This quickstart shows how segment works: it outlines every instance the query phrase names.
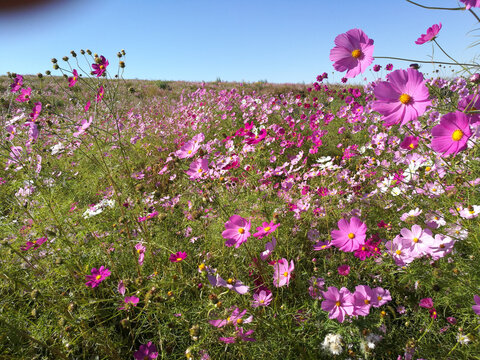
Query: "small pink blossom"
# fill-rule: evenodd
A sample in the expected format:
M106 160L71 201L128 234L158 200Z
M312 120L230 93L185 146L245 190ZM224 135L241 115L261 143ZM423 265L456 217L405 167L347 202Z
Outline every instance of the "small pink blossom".
M235 245L235 248L238 248L242 243L246 242L250 234L251 222L246 219L241 217L238 215L232 215L229 219L225 224L225 229L222 233L222 237L227 240L224 244L228 247Z
M294 263L292 259L289 266L288 260L284 258L278 260L274 267L274 274L273 279L274 277L273 283L275 287L281 287L287 285L288 287L294 268Z
M415 42L416 44L420 45L430 41L433 41L437 36L442 27L441 23L437 24L439 25L435 24L428 28L426 34L422 34Z
M347 288L343 287L339 290L335 287L328 287L328 290L322 292L324 300L321 305L322 310L329 312L329 319L336 319L342 324L346 315L351 316L354 310L353 296Z
M171 263L172 262L180 262L184 260L187 256L187 253L185 252L176 252L175 254L171 254L169 259Z
M91 270L91 275L86 275L86 279L87 281L85 285L94 288L98 286L102 281L111 275L111 273L108 268L103 267L102 265L99 269L93 268Z

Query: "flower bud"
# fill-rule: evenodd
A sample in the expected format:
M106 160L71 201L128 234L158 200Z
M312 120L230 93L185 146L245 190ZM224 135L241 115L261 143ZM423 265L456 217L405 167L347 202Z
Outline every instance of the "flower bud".
M50 70L46 70L45 74L48 76L51 75L51 71Z
M71 53L72 57L76 57L77 56L76 52L72 50L70 53Z
M57 59L56 58L52 58L51 61L54 65L55 64L57 63Z
M86 51L88 55L91 55L92 53L88 48Z
M121 68L125 68L125 62L121 61L120 61L119 65Z
M61 59L66 62L70 59L66 56L65 56Z
M55 70L58 70L59 68L58 64L54 64L53 67Z
M80 52L83 56L85 54L85 50L81 49Z
M43 74L41 73L37 73L37 77L41 79L43 78Z

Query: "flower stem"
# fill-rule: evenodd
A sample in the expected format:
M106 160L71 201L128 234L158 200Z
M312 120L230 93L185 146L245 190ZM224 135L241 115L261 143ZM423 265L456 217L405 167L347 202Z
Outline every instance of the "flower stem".
M427 333L429 331L433 324L434 320L432 317L430 324L429 325L422 335L416 342L417 343L419 343Z
M439 10L465 10L466 8L464 7L450 8L436 7L426 6L415 2L410 0L405 0L408 2L414 5L418 6L422 8L428 9Z
M463 69L471 75L472 75L470 71L463 65L465 64L460 64L447 53L439 44L436 40L435 37L433 40L435 43L439 48L446 56L457 64L457 65L462 66Z
M420 63L438 64L449 65L465 66L474 67L478 65L472 64L468 64L455 62L451 63L451 62L431 61L427 61L411 59L407 59L403 58L393 57L376 56L373 58L378 59L388 59L406 61Z

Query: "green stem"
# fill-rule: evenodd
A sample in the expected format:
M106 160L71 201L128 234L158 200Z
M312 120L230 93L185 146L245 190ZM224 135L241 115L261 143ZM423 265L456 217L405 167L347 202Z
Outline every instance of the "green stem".
M420 63L435 64L451 65L475 67L479 65L472 64L468 64L455 62L451 63L450 62L434 61L427 61L411 59L407 59L403 58L393 57L375 56L374 59L387 59L405 61Z
M460 64L447 53L439 44L434 37L433 39L432 39L442 52L450 59L455 62L458 66L462 66L463 69L471 75L471 72L462 64Z
M419 343L427 333L429 331L433 324L434 320L432 317L430 324L429 325L422 335L416 342L417 343Z
M435 7L427 6L420 4L419 4L415 2L410 0L405 0L408 2L414 5L418 6L422 8L428 9L439 10L464 10L467 8L463 7L451 8Z

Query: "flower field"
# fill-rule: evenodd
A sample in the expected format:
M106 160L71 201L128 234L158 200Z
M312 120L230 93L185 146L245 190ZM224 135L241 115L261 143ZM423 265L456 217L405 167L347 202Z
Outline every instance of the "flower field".
M12 74L0 79L0 328L0 359L254 359L262 356L269 359L480 359L480 198L479 194L480 68L462 65L464 73L452 78L427 77L417 66L398 68L376 64L374 40L358 28L332 38L331 58L335 71L346 72L343 85L329 84L327 72L317 76L312 85L154 82L125 80L122 73L128 64L126 51L118 52L118 62L84 49L60 60L52 59L53 71L37 77ZM348 86L349 79L365 72L372 65L379 79L364 86ZM435 41L442 24L431 26L412 47ZM462 1L471 8L476 1Z

